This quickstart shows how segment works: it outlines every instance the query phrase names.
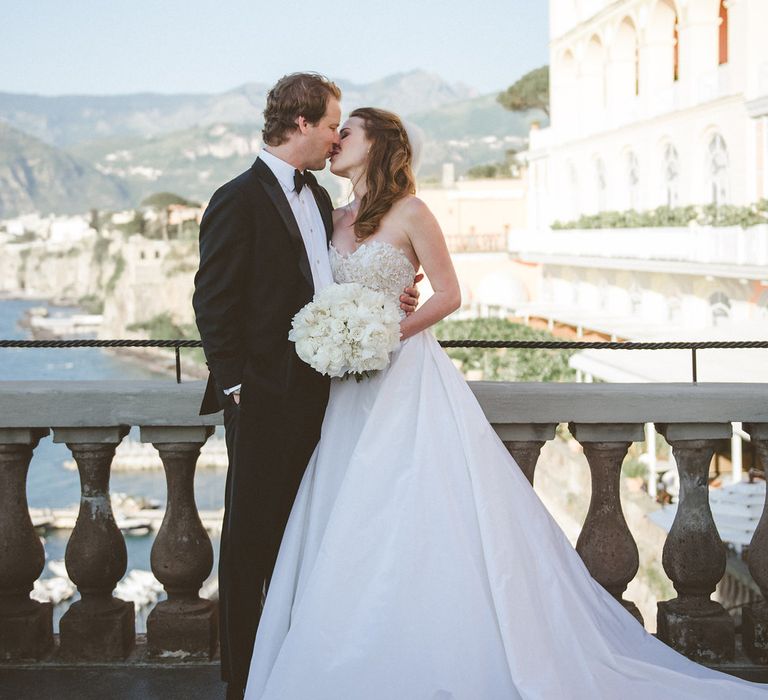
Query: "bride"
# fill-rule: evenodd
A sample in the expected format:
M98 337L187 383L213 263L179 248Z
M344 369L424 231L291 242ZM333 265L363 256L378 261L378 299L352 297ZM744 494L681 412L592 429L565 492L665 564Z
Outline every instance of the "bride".
M320 440L306 470L286 530L256 636L245 696L248 700L523 700L673 698L678 699L765 698L767 689L700 666L655 639L595 581L490 426L468 386L427 329L460 305L459 285L440 228L427 207L413 195L412 148L400 119L390 112L368 108L355 110L340 131L340 148L331 161L331 171L352 181L355 200L335 212L330 257L335 282L357 282L397 297L422 266L435 294L401 323L402 341L388 368L361 382L333 380Z

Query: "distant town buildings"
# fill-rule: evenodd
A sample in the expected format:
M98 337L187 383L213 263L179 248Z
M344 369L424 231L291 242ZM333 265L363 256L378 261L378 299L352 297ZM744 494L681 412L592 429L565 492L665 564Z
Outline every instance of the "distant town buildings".
M526 183L524 178L474 179L455 180L452 164L445 164L440 186L423 185L416 193L429 207L437 219L445 236L462 289L462 303L465 314L484 315L495 309L504 308L526 301L535 296L538 290L538 272L530 266L516 261L508 253L508 242L511 231L524 228L526 224ZM423 283L423 294L429 292L428 285Z
M8 242L12 242L29 238L45 242L48 247L54 250L64 249L94 235L89 217L85 215L61 216L43 216L33 213L2 221L2 226L5 230Z

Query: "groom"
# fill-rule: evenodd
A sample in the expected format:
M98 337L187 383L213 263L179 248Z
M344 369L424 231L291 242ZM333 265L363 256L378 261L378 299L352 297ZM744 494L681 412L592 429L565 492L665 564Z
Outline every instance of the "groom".
M200 266L195 278L193 304L210 374L200 414L223 410L229 460L219 566L219 600L222 678L228 682L227 698L242 698L259 617L287 519L306 465L319 438L330 382L299 359L288 337L292 318L319 290L333 282L327 251L333 228L331 199L309 171L324 169L327 159L339 145L340 89L325 77L310 72L285 75L269 92L264 113L263 150L251 168L214 192L200 226ZM406 312L414 309L418 292L411 287L401 301Z

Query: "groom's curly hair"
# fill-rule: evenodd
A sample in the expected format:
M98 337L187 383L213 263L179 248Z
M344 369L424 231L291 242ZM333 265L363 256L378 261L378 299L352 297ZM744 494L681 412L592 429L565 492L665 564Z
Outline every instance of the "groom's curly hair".
M316 125L325 114L329 98L341 99L341 92L337 85L321 74L315 73L294 73L282 77L269 91L264 112L264 124L262 135L264 143L271 146L277 146L287 141L290 134L298 129L296 121L301 115L311 124Z
M362 119L364 131L371 144L368 154L365 174L367 191L362 198L354 226L355 235L358 240L366 238L376 232L384 216L391 208L396 201L410 194L415 194L415 179L412 168L413 152L406 130L400 118L394 113L382 109L366 107L355 109L349 116Z

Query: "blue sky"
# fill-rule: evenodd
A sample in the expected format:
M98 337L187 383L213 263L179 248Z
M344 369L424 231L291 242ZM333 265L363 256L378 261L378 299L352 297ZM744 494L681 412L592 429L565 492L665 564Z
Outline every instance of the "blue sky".
M488 93L504 87L526 72L548 62L547 0L338 0L334 2L239 0L69 0L2 0L3 39L0 43L0 91L46 94L118 94L134 92L220 92L250 81L270 83L289 71L312 69L357 82L367 82L398 72L421 68Z

